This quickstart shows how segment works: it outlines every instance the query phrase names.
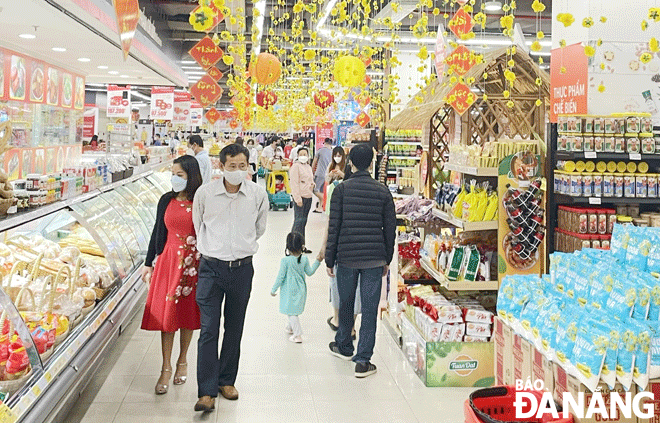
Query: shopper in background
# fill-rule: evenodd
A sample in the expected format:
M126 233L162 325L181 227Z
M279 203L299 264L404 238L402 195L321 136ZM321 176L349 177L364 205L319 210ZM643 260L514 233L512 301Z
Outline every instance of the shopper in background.
M332 160L332 139L326 138L324 143L324 147L320 149L315 155L312 167L315 171L315 179L316 185L314 195L318 198L319 202L314 212L317 213L322 213L323 209L322 205L326 172Z
M153 137L153 145L156 146L160 146L162 145L160 137L160 134L156 133Z
M300 138L294 143L296 144L292 149L290 154L290 158L293 162L294 161L297 159L298 150L302 147L304 139Z
M261 158L261 163L262 167L267 168L270 161L274 158L275 154L275 150L274 139L270 138L266 140L266 145L262 151Z
M279 272L274 285L271 290L271 295L276 297L278 288L280 291L280 312L288 317L288 323L285 329L287 333L291 334L290 341L296 343L302 343L302 332L299 317L304 310L307 294L305 275L311 276L315 273L323 259L324 255L322 250L311 266L308 259L302 255L305 250L305 239L299 232L290 232L287 237L285 253L286 257L282 259Z
M291 192L294 202L294 220L292 232L298 232L305 238L305 230L312 202L314 183L314 177L312 172L312 168L309 164L309 152L305 147L298 150L298 157L289 170L289 177ZM303 253L311 253L309 249L304 249Z
M255 148L255 141L252 139L247 139L247 147L250 153L249 159L249 163L251 168L251 173L252 181L256 183L257 181L257 174L258 160L259 154L257 148Z
M176 135L175 134L170 143L170 151L171 155L175 155L180 145L180 140L178 136Z
M241 341L247 307L251 291L254 272L252 260L258 249L258 240L265 232L269 205L266 191L251 181L246 180L249 167L249 151L243 146L231 143L220 152L220 160L223 177L201 187L194 199L193 220L198 238L197 247L202 256L200 261L197 298L201 316L201 330L198 346L197 378L199 399L194 411L212 411L215 407L215 399L219 391L226 399L238 400L238 392L234 386L238 371ZM224 333L221 352L218 358L218 347L221 313L224 299Z
M244 145L244 139L242 137L238 136L237 138L236 136L235 143L240 145Z
M293 140L289 139L288 139L285 144L283 150L286 158L289 159L291 158L291 152L293 149Z
M196 238L192 213L193 199L202 182L198 163L192 156L184 155L174 160L172 167L172 190L161 197L158 204L156 221L151 237L142 273L142 279L149 284L149 291L142 321L142 330L161 331L162 365L161 374L154 389L156 394L167 394L169 380L172 375L171 358L175 332L180 331L180 350L173 382L176 386L185 383L187 379L187 353L194 331L200 328L200 314L195 298L197 279L197 271L200 255L196 248Z
M340 300L339 311L339 326L335 339L329 346L332 354L345 360L352 360L356 363L355 370L355 377L365 377L376 373L376 366L370 363L374 347L379 303L381 295L382 279L387 273L394 253L396 222L394 203L391 194L387 188L373 179L368 171L374 157L373 150L367 145L358 145L349 152L354 174L349 179L338 185L332 194L325 260L329 277L335 276L334 265L338 266L336 273ZM360 282L362 317L357 354L353 357L354 346L351 337L351 329L354 324L354 307L358 278Z
M98 135L93 135L90 141L89 146L92 148L90 149L96 150L98 147Z
M210 182L212 178L212 169L209 155L207 150L204 149L204 143L200 135L192 135L189 139L189 147L193 152L196 158L199 163L200 170L202 175L203 184Z

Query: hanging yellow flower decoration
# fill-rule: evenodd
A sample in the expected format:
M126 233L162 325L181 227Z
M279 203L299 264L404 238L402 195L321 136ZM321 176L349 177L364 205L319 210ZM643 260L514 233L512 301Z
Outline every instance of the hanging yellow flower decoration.
M600 69L603 70L605 69L605 63L601 63L600 65Z
M303 11L304 7L305 6L301 3L303 2L298 2L294 5L293 10L293 12L297 14L301 13Z
M606 23L607 22L607 18L605 16L601 16L600 18L600 22L602 23Z
M189 22L193 27L195 31L200 31L200 32L208 30L212 28L214 22L214 18L218 15L215 11L209 7L203 6L191 12L189 18Z
M311 3L307 5L306 4L305 9L311 14L312 14L316 13L317 9L317 8L315 3Z
M486 80L488 79L488 74L489 73L485 72L483 74L483 79Z
M469 77L466 81L467 84L470 85L474 84L475 80L475 78L473 77Z
M545 38L545 35L543 31L538 31L536 35L536 38L539 40L541 40Z
M583 27L588 28L592 27L594 24L594 22L592 18L590 17L588 17L583 19L582 24Z
M648 22L645 20L643 20L641 24L641 27L643 31L646 31L648 27Z
M530 47L532 51L537 52L541 51L543 47L542 46L539 41L534 41L531 45Z
M584 52L587 57L593 57L595 54L595 48L589 45L588 45L584 47Z
M648 52L643 52L640 57L640 61L645 64L649 62L653 59L653 55L652 54Z
M221 41L217 33L215 33L212 38L213 43L217 46L220 42Z
M598 91L601 93L603 93L605 90L605 86L601 83L598 87Z
M514 83L516 79L516 77L515 73L509 70L505 70L504 75L506 80L510 82L510 83Z
M566 46L566 42L563 38L559 43L561 48L565 48Z
M476 24L481 25L482 29L485 28L487 18L485 14L481 12L479 12L473 18Z
M456 76L453 76L450 78L450 82L452 85L457 83L458 79L457 80Z
M429 56L429 54L426 46L422 46L420 49L420 50L417 55L421 60L426 60Z
M541 86L542 85L542 81L541 78L536 78L535 82L537 86Z
M510 98L510 91L508 90L504 90L503 93L502 92L504 98L506 99Z
M535 103L536 106L539 107L543 104L543 103L541 99L537 99Z
M213 0L214 6L219 10L225 7L225 0Z
M566 68L562 66L560 69L560 73L563 74L565 74L567 72Z
M304 54L304 57L306 61L312 61L316 56L316 51L314 50L306 50Z
M437 8L434 8L432 12L434 16L438 16L440 12L439 8L435 7Z
M603 42L602 39L598 39L597 42L597 46L601 46Z
M514 102L511 100L510 100L505 104L511 109L515 108L514 107Z
M557 16L557 21L563 23L565 27L569 27L570 26L574 23L575 19L572 14L568 13L559 13Z
M502 16L500 19L500 25L502 28L511 29L513 28L514 18L512 15L505 15L507 16Z
M532 4L532 9L533 9L535 13L542 13L544 10L545 12L546 7L542 2L538 0L534 0L534 1Z
M654 21L655 22L659 22L660 20L660 8L654 7L656 8L650 8L649 11L648 17Z
M231 55L227 54L222 57L222 59L225 65L230 66L234 63L234 57Z
M654 37L650 39L649 44L649 48L650 52L655 53L657 53L660 49L660 45L658 41L655 37Z
M515 61L512 59L510 59L507 63L508 67L513 68L515 65Z
M482 98L484 102L488 100L488 98L487 94L483 94Z

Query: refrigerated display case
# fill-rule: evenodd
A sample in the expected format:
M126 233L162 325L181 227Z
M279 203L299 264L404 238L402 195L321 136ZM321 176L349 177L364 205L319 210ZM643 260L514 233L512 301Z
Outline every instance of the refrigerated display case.
M0 415L0 421L37 422L54 422L62 419L101 363L106 352L111 349L123 327L129 323L146 292L147 286L139 280L139 268L143 263L154 223L158 198L169 189L162 163L158 168L116 183L85 195L0 222L4 242L0 243L0 272L2 279L0 290ZM3 364L3 351L10 351L17 356ZM17 359L23 367L16 368ZM12 351L25 347L17 353Z

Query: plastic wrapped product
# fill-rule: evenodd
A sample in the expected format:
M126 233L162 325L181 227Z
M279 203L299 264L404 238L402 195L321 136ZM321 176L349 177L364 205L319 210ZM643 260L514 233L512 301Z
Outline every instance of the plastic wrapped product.
M634 361L637 348L637 334L634 328L627 327L621 334L617 357L617 366L616 368L617 380L627 392L632 385L633 381Z
M626 262L631 266L636 268L641 271L646 271L648 258L652 245L645 230L636 229L630 232L630 237L626 251Z
M602 331L597 327L592 326L585 331L578 332L573 350L572 362L576 370L578 380L586 386L592 392L596 390L601 377L601 371L605 358L609 341L606 332Z
M489 337L477 336L469 335L465 335L464 338L464 342L489 342Z
M651 331L649 327L642 322L634 322L638 330L637 341L637 348L635 354L635 363L633 371L633 380L643 391L647 387L649 380L650 349L651 343Z

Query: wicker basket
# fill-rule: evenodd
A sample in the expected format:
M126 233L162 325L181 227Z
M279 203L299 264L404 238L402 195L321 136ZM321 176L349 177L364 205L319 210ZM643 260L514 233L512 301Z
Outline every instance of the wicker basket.
M46 277L42 286L42 302L40 308L42 311L45 308L47 315L49 314L54 316L58 316L53 313L53 308L54 302L57 292L57 288L53 276L48 276ZM54 346L59 345L68 335L70 331L71 325L70 321L66 330L62 333L56 336ZM48 300L47 304L43 303Z
M3 281L2 289L3 289L15 304L17 304L16 300L19 293L22 287L15 287L11 285L15 276L21 273L27 269L28 263L20 260L15 262L9 274Z
M30 364L28 364L27 371L22 375L14 379L8 380L0 380L0 391L5 392L11 395L17 391L24 386L27 380L31 377L32 369ZM9 324L8 336L10 339L14 332L13 322L7 319L6 310L4 310L0 316L0 333L4 333L5 324Z

